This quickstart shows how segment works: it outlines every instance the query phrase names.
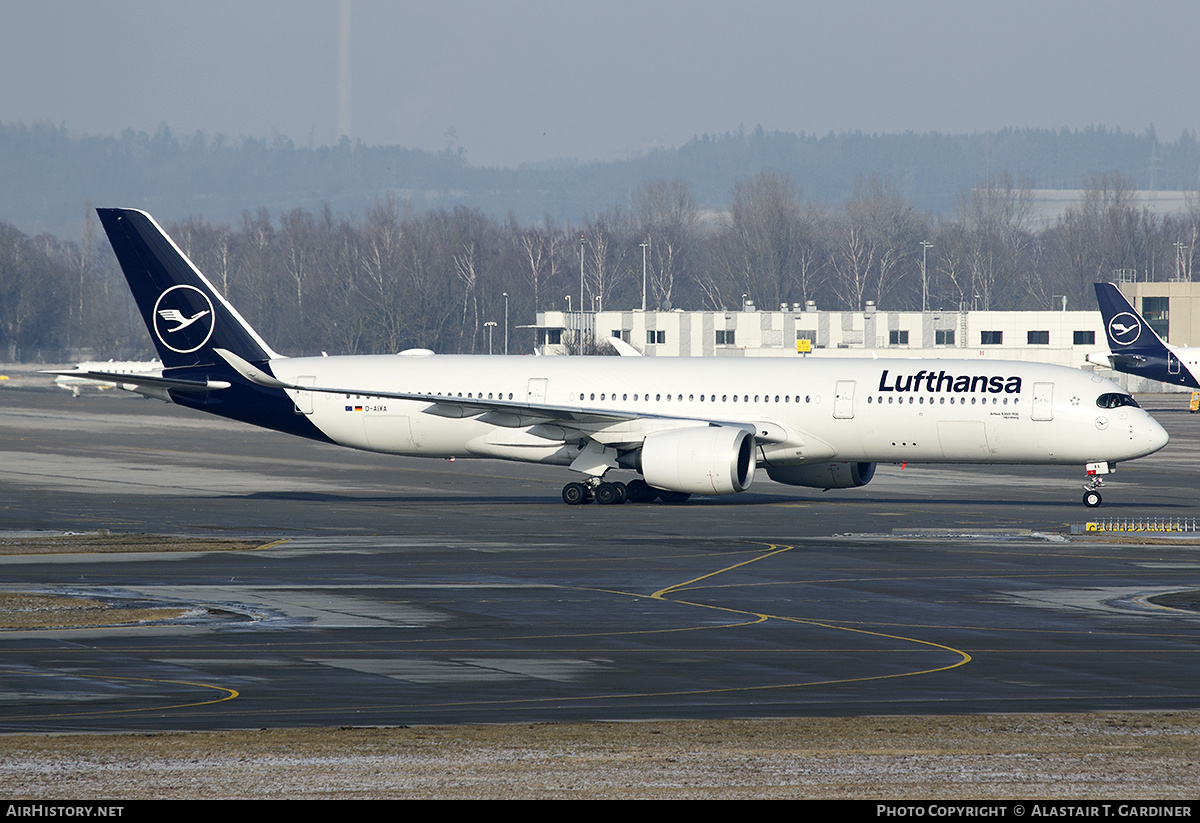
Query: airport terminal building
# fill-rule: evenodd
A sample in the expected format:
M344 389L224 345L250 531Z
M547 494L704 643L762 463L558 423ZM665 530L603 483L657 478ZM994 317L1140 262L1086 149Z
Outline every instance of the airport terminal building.
M773 357L884 357L1025 360L1093 370L1133 392L1158 392L1170 387L1086 363L1087 354L1109 350L1100 311L881 311L869 302L864 311L822 311L814 303L782 305L776 310L761 310L749 301L738 311L658 311L538 312L536 328L538 352L547 355L566 354L588 349L602 337L618 338L648 356ZM1122 288L1160 334L1176 345L1193 345L1193 326L1200 327L1200 283L1129 283Z

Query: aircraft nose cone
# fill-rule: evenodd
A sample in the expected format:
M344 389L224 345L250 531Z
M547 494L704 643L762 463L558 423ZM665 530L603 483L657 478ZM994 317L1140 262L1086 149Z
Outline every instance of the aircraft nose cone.
M1169 441L1169 435L1165 429L1153 418L1148 418L1149 427L1148 436L1150 453L1156 452L1166 446Z

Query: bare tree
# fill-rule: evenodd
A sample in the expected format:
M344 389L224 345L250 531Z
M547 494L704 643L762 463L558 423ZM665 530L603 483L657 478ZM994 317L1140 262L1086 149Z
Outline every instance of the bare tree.
M876 251L873 244L868 241L866 228L856 222L846 213L836 219L834 250L830 255L829 264L832 271L831 286L841 303L852 310L859 310L863 308L872 273L874 269Z
M1031 286L1030 292L1036 302L1046 305L1054 294L1066 295L1073 305L1088 305L1094 301L1092 283L1108 279L1118 270L1134 271L1143 277L1149 277L1165 263L1158 222L1147 208L1140 205L1133 182L1119 173L1094 176L1090 181L1079 204L1068 209L1046 236L1048 268Z
M875 175L867 180L856 181L853 197L844 204L843 212L836 221L836 242L830 257L834 292L852 309L862 309L867 294L872 294L878 306L901 286L900 277L907 272L903 265L913 260L920 241L925 235L926 219L890 186ZM900 298L900 303L911 302L911 294Z
M626 214L617 207L597 216L583 229L587 262L585 269L590 293L599 299L599 306L611 305L614 294L630 279L631 273L629 266L632 244L632 227Z
M676 179L671 181L660 180L647 184L635 194L635 211L639 236L645 237L649 243L651 263L650 289L657 305L664 308L670 308L676 281L684 271L688 254L697 240L700 219L698 204L688 184L682 180Z
M517 225L515 218L509 217L509 235L520 250L524 279L529 283L532 290L532 300L534 313L541 309L542 289L549 283L556 281L561 267L561 252L565 241L562 232L554 227L552 221L546 219L545 226L522 228Z
M1017 184L1008 172L987 180L959 198L958 215L965 234L966 243L962 250L964 263L970 280L965 291L971 298L971 305L987 311L995 306L1012 307L1033 285L1030 281L1031 270L1025 257L1031 238L1029 230L1033 207L1033 197L1030 183L1026 179Z
M724 245L723 263L730 285L762 302L765 306L772 307L787 299L804 300L802 274L813 262L804 258L805 245L801 236L801 214L794 186L789 177L768 172L762 172L752 178L735 184L727 221L722 230L729 236Z
M459 342L459 351L476 352L480 327L480 317L478 291L478 249L475 242L469 241L463 244L460 252L453 257L455 270L463 286L462 298L463 302ZM464 345L465 336L469 327L471 331L469 345ZM468 320L468 306L472 310L470 316L473 324Z
M280 221L281 226L279 236L281 249L283 254L285 270L292 280L294 289L297 326L302 328L306 321L304 299L307 282L317 268L317 251L316 224L311 213L306 210L298 208L282 214Z

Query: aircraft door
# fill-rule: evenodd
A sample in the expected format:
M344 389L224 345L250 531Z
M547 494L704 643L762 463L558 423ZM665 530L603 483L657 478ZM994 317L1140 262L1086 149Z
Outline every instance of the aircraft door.
M313 414L313 392L309 391L296 391L294 400L295 408L295 413L309 415ZM316 376L299 376L296 381L298 385L310 386L314 386L316 381Z
M542 378L530 378L527 384L527 402L532 403L544 403L546 398L548 379Z
M1031 419L1037 421L1048 421L1053 419L1053 383L1035 383L1033 389L1033 403Z
M837 419L854 419L854 405L855 381L847 380L845 381L837 381L835 389L833 417Z
M1167 358L1169 375L1178 375L1180 372L1180 361L1173 353L1168 351Z

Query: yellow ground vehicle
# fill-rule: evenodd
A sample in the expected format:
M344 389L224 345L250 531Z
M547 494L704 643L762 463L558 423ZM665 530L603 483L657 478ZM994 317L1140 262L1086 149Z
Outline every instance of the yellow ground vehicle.
M1189 412L1194 413L1200 410L1200 391L1196 391L1191 393L1189 404Z

